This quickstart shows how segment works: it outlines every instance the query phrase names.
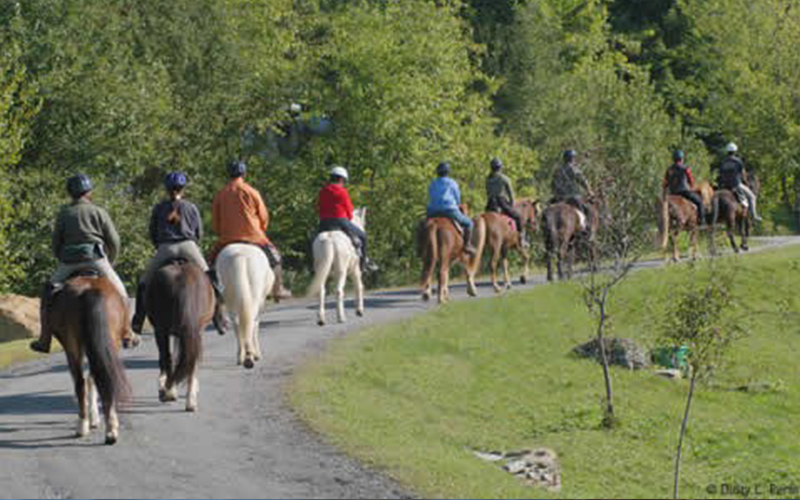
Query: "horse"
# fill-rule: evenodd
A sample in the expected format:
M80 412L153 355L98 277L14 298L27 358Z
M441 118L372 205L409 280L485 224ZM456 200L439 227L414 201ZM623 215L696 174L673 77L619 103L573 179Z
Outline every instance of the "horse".
M214 293L206 273L195 264L182 260L177 260L162 266L153 276L147 290L146 300L148 317L154 328L159 354L159 398L161 402L175 401L177 397L177 385L187 379L186 411L193 412L197 409L198 380L197 373L202 347L201 335L204 328L212 319L215 305ZM170 337L176 337L178 348L178 364L173 366L170 348Z
M216 259L216 269L223 289L224 309L234 315L238 341L237 364L249 369L253 368L255 362L262 357L257 332L259 314L267 294L273 287L275 275L263 250L256 245L244 243L233 243L224 247Z
M697 231L701 221L695 205L687 199L679 195L670 195L666 190L662 197L657 202L658 226L658 240L659 248L665 253L665 260L670 260L667 250L668 242L672 242L672 260L676 262L680 260L677 239L681 231L689 231L691 259L695 260L697 253ZM701 196L703 204L707 211L706 213L710 213L713 201L714 191L710 183L703 181L693 191Z
M750 250L747 241L749 236L750 224L750 216L748 207L739 201L736 194L730 190L726 189L718 189L714 195L712 203L713 207L712 214L712 229L711 234L712 254L716 254L716 244L714 236L716 233L716 224L722 220L726 223L726 232L734 252L739 253L739 248L736 244L733 232L734 225L740 234L741 242L740 248L745 251Z
M559 281L564 279L562 263L566 259L567 267L567 278L571 279L575 248L579 238L586 244L589 252L591 265L594 265L596 253L595 236L599 228L599 215L597 209L594 205L587 205L592 214L584 214L571 204L566 202L556 202L548 206L542 213L542 228L544 233L547 267L547 278L549 282L553 281L552 259L553 255L557 250L557 269ZM591 215L591 225L588 234L584 228L590 222L585 220L587 215Z
M314 278L308 289L310 295L317 294L319 297L318 326L324 326L326 322L325 315L325 289L327 280L332 270L335 274L337 309L337 318L339 323L344 323L346 319L344 307L345 285L348 274L355 285L356 315L360 317L364 315L364 286L362 280L359 255L350 238L341 230L323 232L316 236L313 242L312 247L314 262ZM365 226L366 208L362 207L354 211L352 222L363 230Z
M519 251L524 260L523 271L519 281L524 285L527 281L529 269L530 254L523 241L521 234L517 231L513 221L507 216L497 212L489 212L482 214L486 227L486 242L487 248L491 249L491 277L494 290L498 293L502 291L497 281L497 271L498 263L502 259L504 275L504 289L511 288L511 282L509 277L507 256L509 251L515 249ZM520 199L514 205L515 210L520 214L523 227L532 232L535 231L535 224L539 207L539 202L532 199Z
M79 405L79 417L76 434L77 438L88 436L91 428L99 427L99 416L97 402L98 392L102 402L105 421L105 443L110 446L116 443L119 436L118 405L130 399L131 390L119 354L120 343L128 337L129 313L125 300L106 277L91 275L77 275L66 281L62 289L55 294L49 307L47 324L64 349ZM83 362L84 354L88 360L90 376L84 377Z
M476 296L475 275L479 268L486 237L486 225L483 217L473 218L474 226L472 238L476 251L472 257L463 252L464 242L462 234L455 226L456 222L448 218L442 217L429 218L418 227L418 253L423 261L423 267L421 283L422 293L422 299L427 302L431 296L431 286L432 278L437 262L439 263L438 293L438 303L442 304L449 300L449 271L452 264L460 261L465 267L467 274L467 291L470 296Z

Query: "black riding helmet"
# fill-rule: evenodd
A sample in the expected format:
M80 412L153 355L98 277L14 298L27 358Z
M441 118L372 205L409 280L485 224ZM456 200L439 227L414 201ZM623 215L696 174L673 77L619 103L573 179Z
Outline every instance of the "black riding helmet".
M71 177L67 180L67 190L72 197L76 199L93 190L92 180L87 176L83 174L78 174Z
M490 163L490 167L492 171L498 171L502 169L503 165L502 161L498 158L493 158Z
M441 162L437 167L436 172L438 176L442 177L446 176L450 174L451 170L450 164L447 162Z
M673 160L677 162L678 161L682 161L685 159L685 155L683 151L681 150L677 150L673 152Z
M563 159L568 162L572 161L573 160L577 157L577 152L574 150L570 150L563 151Z
M240 160L232 160L228 165L228 173L231 178L235 178L242 177L246 173L247 167L245 163Z

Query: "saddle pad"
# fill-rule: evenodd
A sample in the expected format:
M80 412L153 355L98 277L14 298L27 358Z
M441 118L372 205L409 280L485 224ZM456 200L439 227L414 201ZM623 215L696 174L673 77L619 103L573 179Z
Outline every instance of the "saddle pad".
M450 223L458 233L459 234L463 236L463 230L460 224L456 223L454 220L447 217L434 217L426 219L429 221L446 221Z
M583 232L587 230L587 224L586 215L580 210L576 208L575 209L578 215L580 228Z

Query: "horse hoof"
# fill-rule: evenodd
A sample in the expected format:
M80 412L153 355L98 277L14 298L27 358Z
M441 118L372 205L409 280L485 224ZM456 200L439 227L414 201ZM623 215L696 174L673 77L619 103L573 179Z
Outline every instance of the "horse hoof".
M357 310L356 313L356 314L358 317L362 317L364 316L364 312L362 311Z
M741 246L741 250L745 251L749 251L749 249L748 245L744 244L742 245Z
M197 405L191 405L187 404L186 407L186 412L196 412L197 410Z
M426 292L422 294L422 300L426 302L430 300L430 294Z
M528 281L526 276L521 276L520 279L520 283L524 285L525 284L527 284L527 280Z
M105 444L108 445L112 445L116 444L118 439L116 435L111 434L107 434L105 440Z
M254 363L252 359L250 358L245 359L245 360L243 364L245 369L251 369L254 367Z
M318 320L317 324L321 327L325 325L325 321L323 320Z

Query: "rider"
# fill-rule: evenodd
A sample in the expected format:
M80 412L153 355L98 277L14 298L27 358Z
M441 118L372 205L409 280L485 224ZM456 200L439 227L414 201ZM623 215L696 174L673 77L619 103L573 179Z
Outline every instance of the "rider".
M276 303L281 299L291 297L291 293L282 287L282 266L281 255L266 235L269 218L267 209L258 191L243 180L247 169L244 161L234 160L228 164L229 183L214 196L212 208L212 225L218 239L211 253L212 264L220 251L230 243L249 243L260 247L265 253L275 274L275 280L271 294ZM216 276L213 270L211 276Z
M120 243L119 236L111 219L104 209L92 203L91 196L93 185L89 177L81 173L67 179L67 189L72 199L70 204L62 206L56 219L54 231L52 235L52 249L59 262L58 267L44 287L40 304L40 318L41 330L40 337L29 345L33 351L45 353L50 352L51 333L47 324L48 314L54 292L71 276L82 269L90 269L108 278L127 304L128 297L123 283L111 265L119 253Z
M720 188L727 189L736 192L741 192L747 198L750 213L754 220L761 222L762 218L756 214L756 196L752 191L744 182L745 171L743 159L736 155L738 148L736 144L732 142L725 147L727 155L723 160L718 167L718 183Z
M573 150L566 150L563 154L564 163L556 170L552 179L552 191L555 202L565 202L577 207L587 216L587 226L591 229L591 222L592 212L585 201L584 193L593 196L593 192L584 175L576 163L577 153Z
M463 227L464 252L470 255L474 255L476 251L472 243L471 238L474 222L460 210L461 198L459 187L455 180L449 177L451 169L449 163L443 162L438 165L436 172L438 177L432 181L429 187L429 202L427 206L427 218L442 217L451 219Z
M674 163L667 169L663 183L663 187L668 189L669 194L682 196L692 203L696 206L699 220L699 225L704 225L706 219L703 201L699 194L693 191L695 187L695 181L689 166L684 163L685 155L682 150L675 150L673 154Z
M318 209L320 221L319 226L319 232L341 230L351 239L355 248L360 251L360 261L362 270L374 272L378 270L378 266L367 257L367 239L365 231L357 226L352 222L353 214L353 205L345 185L349 178L348 170L340 166L334 166L330 172L329 183L320 190L318 198Z
M136 295L135 312L132 322L132 330L137 333L141 333L146 313L145 305L146 289L156 271L171 260L183 259L196 265L209 274L218 306L215 312L214 323L219 332L223 332L219 306L222 300L221 290L215 276L211 273L198 245L202 235L202 220L198 208L192 203L184 199L185 189L188 182L187 176L182 172L171 172L165 177L164 185L169 198L155 205L152 210L149 226L150 240L157 249L156 254L151 258L138 285Z
M512 187L509 178L502 173L503 164L501 160L497 158L493 158L490 163L491 174L487 177L486 182L487 203L486 212L500 212L513 219L517 230L520 234L521 241L524 241L522 219L520 215L514 208L514 196Z

